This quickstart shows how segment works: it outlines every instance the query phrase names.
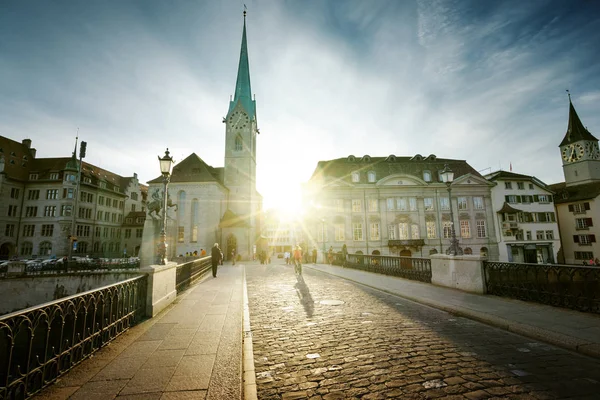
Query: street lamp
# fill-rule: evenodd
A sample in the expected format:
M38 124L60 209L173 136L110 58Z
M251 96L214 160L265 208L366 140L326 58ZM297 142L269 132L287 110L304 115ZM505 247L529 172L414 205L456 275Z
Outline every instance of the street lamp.
M451 170L447 164L446 164L444 168L440 174L443 182L447 185L448 194L449 198L449 203L451 218L451 239L449 248L446 250L446 254L455 256L458 255L463 255L463 251L460 247L455 233L453 212L451 200L451 185L453 181L454 174Z
M163 223L160 235L160 241L158 245L157 260L157 264L162 265L166 265L167 261L166 257L167 253L166 231L167 217L167 200L168 196L167 187L170 180L171 171L173 160L170 156L167 148L165 155L162 159L159 155L158 157L161 173L163 177L164 188L163 193Z

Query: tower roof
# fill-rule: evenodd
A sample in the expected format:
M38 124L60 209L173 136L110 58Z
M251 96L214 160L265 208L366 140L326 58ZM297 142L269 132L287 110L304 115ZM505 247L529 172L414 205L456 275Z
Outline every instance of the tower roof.
M232 112L236 105L240 102L248 114L251 119L255 117L255 101L252 100L248 55L246 32L246 11L244 11L244 17L242 39L239 63L234 97L229 106L228 115Z
M570 94L569 97L569 115L568 128L565 136L558 147L573 143L583 140L594 141L598 141L584 126L579 118L571 101Z

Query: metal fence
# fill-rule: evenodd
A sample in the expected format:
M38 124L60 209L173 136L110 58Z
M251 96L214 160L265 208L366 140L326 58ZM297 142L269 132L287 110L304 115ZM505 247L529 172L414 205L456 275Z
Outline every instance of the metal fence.
M147 278L145 275L6 315L0 317L0 399L25 399L38 392L103 346L141 320L145 313Z
M427 258L407 257L382 256L372 255L348 254L344 264L343 256L338 253L335 257L333 264L347 267L381 274L430 283L432 274L431 271L431 260Z
M204 274L211 270L212 265L211 262L211 255L198 259L180 264L177 266L176 279L177 294L186 289Z
M586 312L600 313L600 267L588 266L579 266L548 264L530 264L487 261L483 263L487 293L495 295L574 309Z

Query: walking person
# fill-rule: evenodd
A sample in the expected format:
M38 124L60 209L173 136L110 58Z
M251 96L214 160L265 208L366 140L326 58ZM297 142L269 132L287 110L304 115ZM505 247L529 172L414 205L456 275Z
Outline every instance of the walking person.
M217 268L220 263L221 263L223 255L219 247L219 243L215 243L211 250L212 272L213 277L217 277Z
M293 254L295 266L295 270L296 274L301 275L302 275L302 267L301 263L302 259L302 250L301 248L298 244L295 249Z
M342 248L342 267L344 267L346 266L347 258L348 253L346 244L344 244Z
M317 260L317 249L315 248L313 248L312 253L312 263L315 264L316 264Z
M232 261L232 265L235 265L235 250L234 248L231 252Z
M328 251L328 260L330 265L334 264L333 263L333 249L331 245L330 248Z

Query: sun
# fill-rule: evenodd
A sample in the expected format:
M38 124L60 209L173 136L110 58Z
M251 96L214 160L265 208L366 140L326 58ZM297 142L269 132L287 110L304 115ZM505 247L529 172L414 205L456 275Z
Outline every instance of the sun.
M282 221L289 221L300 218L302 217L304 213L300 191L296 191L291 188L287 191L283 188L278 188L278 189L264 195L264 209L275 211Z

